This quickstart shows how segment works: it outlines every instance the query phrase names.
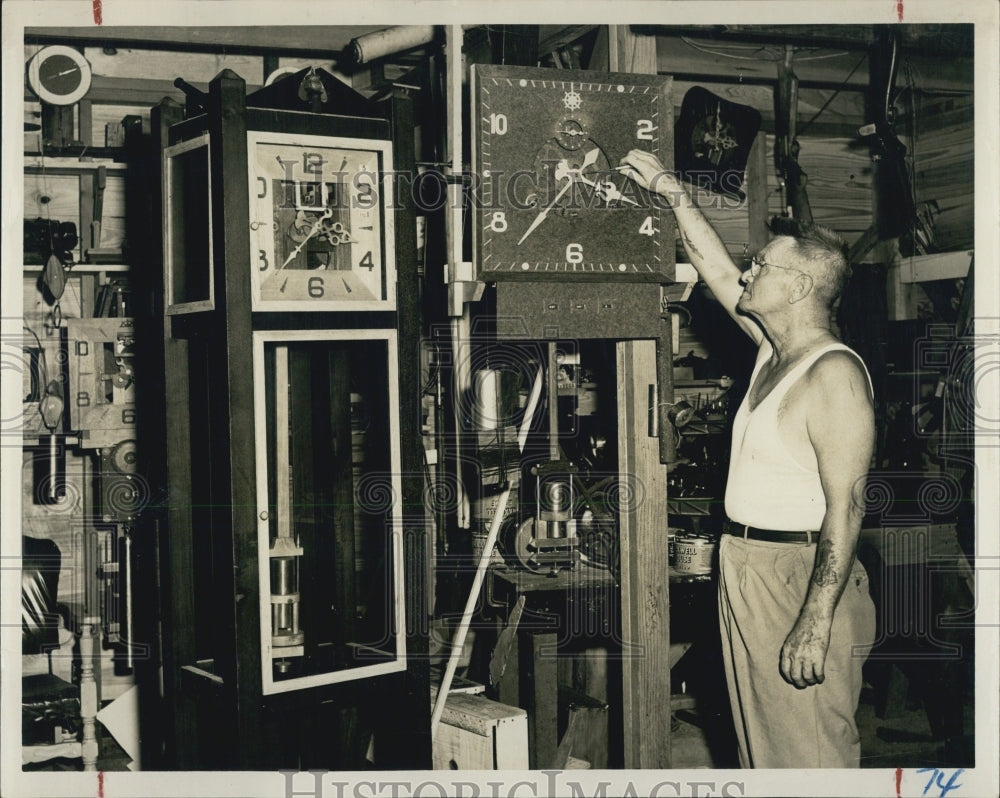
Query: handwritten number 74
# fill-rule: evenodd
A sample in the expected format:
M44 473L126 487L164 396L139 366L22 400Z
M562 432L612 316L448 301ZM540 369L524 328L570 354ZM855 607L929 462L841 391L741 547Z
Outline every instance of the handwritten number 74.
M956 779L965 769L959 769L953 772L946 784L944 780L946 772L932 767L928 767L915 771L919 773L929 772L931 774L922 794L926 796L931 789L936 786L940 791L939 798L944 798L949 791L959 788L961 784L956 783Z

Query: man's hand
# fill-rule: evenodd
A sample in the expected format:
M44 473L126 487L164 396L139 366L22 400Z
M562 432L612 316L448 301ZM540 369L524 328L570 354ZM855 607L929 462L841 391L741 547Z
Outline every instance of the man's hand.
M633 180L643 188L660 194L670 200L676 201L684 190L674 174L667 172L659 159L651 153L640 149L633 149L621 159L619 170L627 177Z
M799 617L782 646L780 658L780 673L786 681L800 689L823 682L825 677L824 669L830 638L831 623L804 612Z

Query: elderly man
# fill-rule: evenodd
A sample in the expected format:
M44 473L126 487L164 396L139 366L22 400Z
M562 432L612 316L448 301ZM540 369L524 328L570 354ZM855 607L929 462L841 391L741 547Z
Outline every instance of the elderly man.
M835 338L830 325L831 309L849 272L846 244L834 232L813 225L792 236L778 235L754 257L748 270L740 272L714 230L676 179L650 153L634 150L622 159L622 171L642 186L665 197L673 209L687 255L716 298L759 347L749 390L734 420L730 468L724 505L729 518L720 545L719 608L725 666L742 767L774 768L858 767L861 753L855 718L862 681L861 668L875 637L875 618L866 572L854 556L864 510L863 492L875 438L871 382L860 358Z

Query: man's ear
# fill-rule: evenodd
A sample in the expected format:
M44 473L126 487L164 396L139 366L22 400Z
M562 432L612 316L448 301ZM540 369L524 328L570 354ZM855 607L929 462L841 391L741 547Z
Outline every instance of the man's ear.
M788 304L794 304L806 298L811 294L813 287L813 280L812 276L806 273L800 273L796 278L792 285L788 299Z

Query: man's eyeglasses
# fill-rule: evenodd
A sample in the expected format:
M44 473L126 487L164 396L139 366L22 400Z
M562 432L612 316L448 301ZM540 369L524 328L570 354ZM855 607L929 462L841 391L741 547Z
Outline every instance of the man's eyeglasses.
M792 267L783 266L779 264L769 262L758 256L753 256L750 260L747 270L755 279L765 267L770 267L777 268L782 270L806 273L802 270Z

